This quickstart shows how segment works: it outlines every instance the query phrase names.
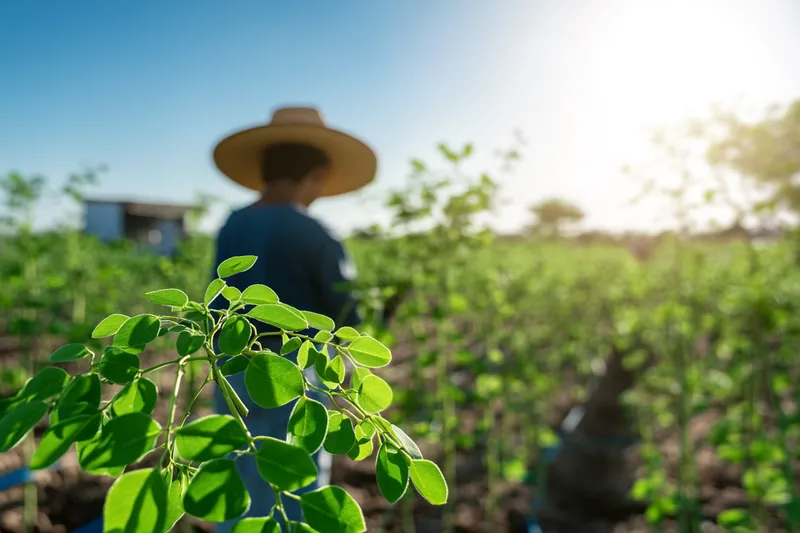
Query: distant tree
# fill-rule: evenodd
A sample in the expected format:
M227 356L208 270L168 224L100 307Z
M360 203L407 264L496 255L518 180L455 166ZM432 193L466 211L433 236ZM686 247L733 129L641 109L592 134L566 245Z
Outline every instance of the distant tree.
M751 181L769 194L767 200L754 207L758 210L768 210L781 209L800 214L800 184L798 180L800 173L800 100L784 108L774 108L758 121L746 122L731 113L719 115L716 122L723 127L723 135L710 144L707 153L707 160L711 165L729 168Z
M576 205L568 201L556 198L552 198L541 202L530 207L530 211L535 217L535 222L532 228L536 232L546 236L558 236L562 234L564 230L573 227L583 219L585 215L582 209Z
M2 221L7 225L11 226L30 227L33 221L33 209L43 193L46 185L46 179L40 175L24 176L17 172L11 172L0 179L0 190L3 194L2 202L6 212L2 217Z

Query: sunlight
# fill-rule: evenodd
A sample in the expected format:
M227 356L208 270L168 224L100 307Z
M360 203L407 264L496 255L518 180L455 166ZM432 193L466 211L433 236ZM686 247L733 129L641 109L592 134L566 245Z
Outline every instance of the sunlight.
M712 4L690 5L683 1L655 7L649 3L627 4L614 12L605 27L597 26L586 34L586 41L592 46L584 68L593 101L598 108L612 108L619 122L674 120L685 113L720 101L729 102L743 94L755 100L769 99L769 82L780 74L780 67L770 52L768 35L769 27L749 18L750 13L740 5L728 4L725 9L713 8Z
M761 9L749 2L723 3L710 1L692 5L684 1L666 3L621 1L588 3L582 8L564 9L561 17L550 30L553 37L546 76L539 72L530 83L531 91L546 92L550 107L536 106L527 116L523 129L533 131L545 121L550 129L547 152L538 156L530 171L554 179L520 185L529 195L572 197L588 210L587 225L609 228L655 227L653 209L621 208L624 203L638 193L638 187L618 171L625 164L636 164L651 155L650 135L654 127L672 125L688 117L707 114L713 104L737 105L740 101L760 109L775 102L791 98L794 89L790 73L785 67L787 50L791 50L790 38L775 10ZM534 58L536 38L531 36L530 48L523 53Z

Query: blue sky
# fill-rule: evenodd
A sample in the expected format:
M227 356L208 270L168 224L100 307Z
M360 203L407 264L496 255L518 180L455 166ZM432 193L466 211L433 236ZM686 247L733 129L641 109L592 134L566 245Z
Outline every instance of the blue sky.
M318 104L332 125L357 133L376 147L380 160L379 181L364 194L379 199L387 189L404 182L410 157L432 157L437 142L474 142L480 156L507 145L517 127L529 141L523 164L504 183L505 195L513 200L497 217L498 226L510 229L525 222L525 206L551 194L568 197L586 208L588 225L615 229L653 225L652 213L621 207L636 190L617 170L646 153L645 129L741 96L757 106L800 98L800 33L800 4L791 0L753 1L498 0L312 1L73 1L5 1L0 4L0 172L42 173L57 182L84 164L108 164L109 170L95 196L190 202L196 191L212 192L233 206L250 200L251 195L223 179L210 160L212 146L225 132L266 121L275 105ZM321 201L315 211L341 232L383 218L380 205L353 196ZM41 224L61 219L67 207L50 205L38 212ZM224 214L218 211L209 224L216 225Z

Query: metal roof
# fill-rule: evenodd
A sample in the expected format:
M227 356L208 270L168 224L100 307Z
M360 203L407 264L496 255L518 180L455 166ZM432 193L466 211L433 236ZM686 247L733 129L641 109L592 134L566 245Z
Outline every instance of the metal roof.
M195 206L189 205L182 205L159 203L150 203L130 201L101 200L95 199L86 199L85 204L114 204L122 206L126 214L137 216L162 219L181 219Z

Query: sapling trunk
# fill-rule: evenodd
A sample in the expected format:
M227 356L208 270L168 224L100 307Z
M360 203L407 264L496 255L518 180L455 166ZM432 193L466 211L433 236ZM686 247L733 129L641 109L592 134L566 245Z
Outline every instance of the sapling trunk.
M498 461L499 471L502 478L507 462L513 455L512 451L513 447L514 427L514 411L509 404L508 389L508 384L504 375L502 391L506 391L506 396L499 404L499 412L501 419L501 439L500 446L498 450Z
M85 293L80 289L73 292L72 318L73 324L84 324L86 321L86 300Z
M27 483L23 490L23 524L25 533L29 533L35 530L37 526L38 504L38 490L35 480ZM34 373L33 340L30 329L26 328L22 343L22 352L23 364L27 377L32 377ZM33 294L38 293L38 284L36 280L36 265L35 260L29 258L25 263L24 268L25 279ZM22 449L22 459L25 466L29 465L36 448L34 435L32 431L25 439ZM37 324L37 314L35 309L26 308L24 312L26 318L32 324Z
M37 528L38 502L38 490L35 479L25 484L23 491L23 521L25 533L31 533ZM23 464L27 466L36 450L36 445L33 431L26 438L22 450L22 456ZM23 356L26 372L28 376L34 376L33 359L31 352L30 338L26 337L23 341ZM31 314L35 315L35 311L31 310Z
M763 353L763 343L759 341L756 360L764 360L766 364L765 371L769 388L770 403L778 421L778 442L783 456L782 467L790 492L790 505L797 505L800 501L798 493L798 488L794 482L794 475L792 461L793 454L788 445L789 417L782 407L780 398L776 393L773 383L773 360L774 356L771 352ZM786 533L794 533L800 525L800 517L795 513L787 513Z
M485 422L488 434L486 459L487 479L487 494L485 510L485 518L488 524L495 514L497 506L497 483L501 475L502 467L502 440L505 436L505 429L502 425L498 434L497 428L497 415L503 416L502 401L498 398L489 398L485 407ZM494 319L488 337L486 358L490 356L499 347L496 338L496 331L499 326ZM492 316L497 316L498 312L493 312ZM501 392L507 389L501 387Z
M440 439L443 456L443 467L445 478L448 482L450 488L447 503L444 508L444 533L451 533L454 529L454 510L457 499L456 458L456 449L451 426L456 417L453 399L449 389L450 377L449 373L450 369L448 358L449 351L444 340L445 336L441 327L444 322L442 322L436 333L436 338L438 358L436 366L437 376L437 393L441 411L442 422Z
M487 494L485 510L485 517L488 525L488 520L493 516L496 510L496 481L499 473L497 437L494 436L495 430L495 423L494 402L489 401L486 407L484 418L488 433L486 458L487 480Z
M189 409L196 393L196 368L194 362L188 362L186 366L184 396L185 394L185 405L187 410Z

